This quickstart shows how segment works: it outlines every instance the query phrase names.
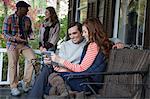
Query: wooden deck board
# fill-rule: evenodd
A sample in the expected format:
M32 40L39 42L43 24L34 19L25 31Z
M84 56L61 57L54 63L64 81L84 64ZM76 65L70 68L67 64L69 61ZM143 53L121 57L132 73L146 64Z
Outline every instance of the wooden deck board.
M0 88L0 99L36 99L33 97L31 98L27 97L28 93L25 93L21 92L21 94L22 95L15 97L11 95L10 94L10 88L2 88L4 87ZM83 97L82 95L78 95L78 97L74 98L76 97L70 97L70 99L94 99L96 98L92 96L93 97ZM69 99L68 97L64 97L52 96L48 96L44 98L47 99Z
M12 96L10 93L10 88L0 88L0 99L27 99L27 93L25 93L21 92L21 95L16 97Z

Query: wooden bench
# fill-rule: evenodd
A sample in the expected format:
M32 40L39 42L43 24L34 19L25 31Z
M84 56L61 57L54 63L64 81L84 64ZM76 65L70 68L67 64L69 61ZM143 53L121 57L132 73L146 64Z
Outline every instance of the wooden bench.
M83 85L87 85L93 91L94 95L90 95L93 97L100 99L109 99L107 98L116 99L146 99L150 98L149 91L150 93L150 50L129 49L114 49L116 50L111 50L110 57L108 63L106 72L92 73L82 73L78 75L65 75L70 79L77 79L79 75L89 75L87 76L96 75L104 75L104 83L91 82L87 83L82 83L81 86ZM103 84L103 88L101 89L99 89L99 93L98 94L89 86L93 84ZM80 96L83 96L79 98L82 98L89 99L89 97L91 97L86 95L88 93L84 93L86 94Z

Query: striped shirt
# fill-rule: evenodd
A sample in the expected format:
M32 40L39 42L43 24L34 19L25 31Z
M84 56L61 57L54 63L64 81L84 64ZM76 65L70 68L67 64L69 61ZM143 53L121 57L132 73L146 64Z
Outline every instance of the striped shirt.
M15 14L14 14L10 15L11 16L5 18L3 25L3 34L6 40L7 40L7 45L6 43L7 49L12 50L14 50L18 44L15 39L15 36L19 35L23 35L23 36L26 41L29 36L30 38L30 34L31 36L33 32L31 26L31 22L30 18L26 16L22 17L21 21L19 22L19 17ZM21 26L19 25L20 23L21 22Z
M99 48L95 42L94 43L90 43L88 46L85 56L83 59L84 60L80 63L82 64L74 64L66 60L64 61L63 65L74 72L81 72L86 70L91 66L95 59L97 54L98 54L99 50Z

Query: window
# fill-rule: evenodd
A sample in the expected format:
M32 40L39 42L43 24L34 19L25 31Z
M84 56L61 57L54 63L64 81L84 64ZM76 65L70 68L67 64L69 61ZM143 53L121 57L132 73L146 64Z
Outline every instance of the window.
M87 0L78 0L80 1L76 3L78 3L77 6L76 20L76 21L83 22L87 17Z
M122 40L125 44L131 44L143 46L144 38L145 21L146 5L146 1L148 0L120 0L120 8L118 12L119 12L118 25L118 30L117 37ZM116 25L115 23L114 25Z
M98 16L101 22L103 23L104 11L105 0L100 0L99 5L99 15Z

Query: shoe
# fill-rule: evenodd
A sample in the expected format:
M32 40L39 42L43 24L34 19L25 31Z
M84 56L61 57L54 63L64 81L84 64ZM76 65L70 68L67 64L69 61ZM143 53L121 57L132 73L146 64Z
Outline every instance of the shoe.
M26 93L31 89L28 87L27 88L23 80L20 81L22 82L20 82L22 86L22 90Z
M11 91L11 95L14 96L19 96L21 94L19 90L16 88L12 88Z

